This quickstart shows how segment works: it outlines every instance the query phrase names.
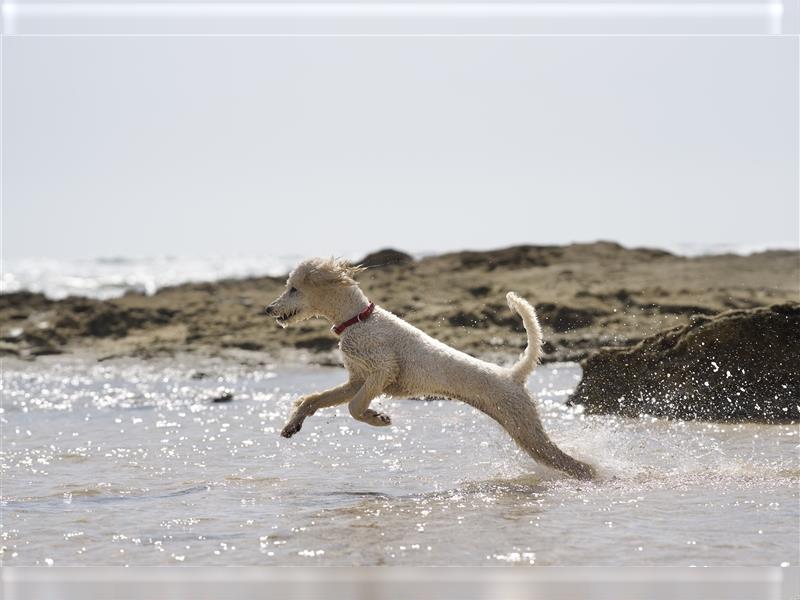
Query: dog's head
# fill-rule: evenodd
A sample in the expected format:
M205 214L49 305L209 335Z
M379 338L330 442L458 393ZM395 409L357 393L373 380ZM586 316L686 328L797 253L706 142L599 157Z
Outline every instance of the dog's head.
M280 296L266 307L266 314L275 317L278 324L283 327L317 316L324 316L336 296L336 291L357 285L354 276L363 270L363 267L352 265L343 259L332 259L312 258L302 262L290 273L284 290Z

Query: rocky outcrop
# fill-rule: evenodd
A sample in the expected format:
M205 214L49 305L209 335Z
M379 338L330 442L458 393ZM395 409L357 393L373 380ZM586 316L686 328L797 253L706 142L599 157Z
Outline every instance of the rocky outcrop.
M633 347L601 349L582 362L583 378L568 403L584 405L587 413L615 414L634 417L644 414L671 418L728 421L788 422L800 419L800 303L791 302L762 308L728 311L712 317L695 316L688 325L647 337Z
M668 251L645 248L628 249L614 242L601 241L593 243L575 244L564 246L543 245L523 245L484 251L465 251L443 255L442 258L455 262L454 267L459 270L484 269L489 272L497 270L517 270L537 267L542 268L557 264L592 262L624 262L628 261L645 262L670 258L675 258Z
M365 256L362 262L371 267L358 277L370 300L455 348L495 362L512 362L527 343L521 319L508 308L504 295L512 289L535 306L545 333L544 362L582 360L602 347L629 347L666 328L687 325L699 316L711 316L728 309L749 309L798 300L797 276L800 252L774 251L746 256L725 255L688 258L646 248L625 248L609 241L559 246L520 246L484 251L451 253L414 259L401 251L384 249ZM286 276L190 283L164 288L151 295L132 292L107 301L74 297L54 300L33 292L0 293L0 355L32 358L39 355L88 350L105 357L130 356L141 358L178 352L229 353L238 357L242 351L261 352L276 357L296 351L301 360L330 364L337 341L326 322L315 320L282 330L265 313L263 308L284 290Z
M34 356L62 353L67 342L74 338L124 338L132 331L160 327L169 324L178 311L168 308L123 307L112 301L104 302L87 298L71 297L58 301L49 300L40 294L18 292L0 295L0 321L5 327L0 328L0 336L4 344L0 349L0 353L23 356Z
M406 264L414 261L412 255L393 249L383 249L369 254L357 263L367 268L374 268Z

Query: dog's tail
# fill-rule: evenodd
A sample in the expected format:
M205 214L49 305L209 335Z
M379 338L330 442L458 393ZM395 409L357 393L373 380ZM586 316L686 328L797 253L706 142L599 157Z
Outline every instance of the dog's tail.
M524 385L528 377L538 363L541 356L542 332L534 307L524 299L513 292L509 292L506 297L511 310L521 316L528 336L528 344L518 362L510 368L512 380Z

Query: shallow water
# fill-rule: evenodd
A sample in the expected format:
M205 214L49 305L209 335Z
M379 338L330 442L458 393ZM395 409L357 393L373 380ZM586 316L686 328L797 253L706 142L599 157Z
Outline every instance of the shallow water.
M798 565L799 431L797 425L725 425L583 415L562 404L581 374L578 365L541 366L528 384L538 392L545 424L552 437L566 450L599 466L603 478L595 483L577 482L537 465L517 449L496 423L462 403L443 401L379 400L394 422L390 428L375 428L353 421L345 409L327 409L308 419L302 431L289 441L278 435L296 395L342 382L346 374L340 369L274 365L246 366L220 360L118 361L98 363L60 357L25 363L6 359L3 372L2 455L2 557L4 565L245 565L465 565L492 564L593 565ZM226 389L236 395L231 403L212 403L208 400Z

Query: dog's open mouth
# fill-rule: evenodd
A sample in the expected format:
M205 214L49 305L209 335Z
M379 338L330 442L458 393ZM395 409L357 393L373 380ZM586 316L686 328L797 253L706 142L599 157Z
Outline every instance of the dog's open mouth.
M285 327L289 322L299 311L295 310L294 311L288 312L276 317L276 321L281 327Z

